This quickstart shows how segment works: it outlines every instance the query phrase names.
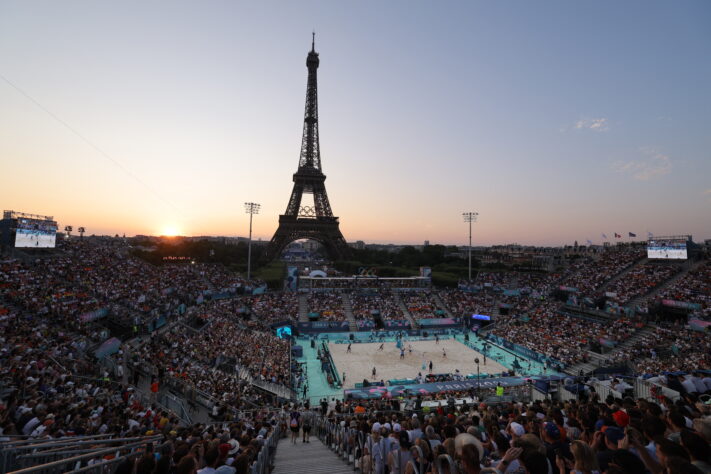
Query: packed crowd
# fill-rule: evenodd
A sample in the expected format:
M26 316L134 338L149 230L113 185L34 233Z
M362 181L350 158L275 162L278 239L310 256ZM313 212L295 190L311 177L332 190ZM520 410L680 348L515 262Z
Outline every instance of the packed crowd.
M661 263L648 263L634 268L628 272L621 278L609 286L605 291L615 294L615 300L621 303L626 303L638 296L644 295L648 293L660 284L671 277L680 270L679 266L675 264Z
M436 314L436 312L439 308L435 300L433 292L427 291L409 291L401 293L402 300L411 316L416 320L427 318L434 318L441 317Z
M499 298L498 293L484 291L476 293L450 289L438 290L438 294L443 303L453 315L460 317L464 315L478 314L491 315L495 314Z
M568 266L560 285L576 288L581 295L592 296L607 282L627 268L644 257L646 251L645 247L629 246L620 246L608 249L597 256L589 256L581 257Z
M701 309L695 312L696 315L703 317L711 317L711 262L707 261L698 268L689 272L669 287L662 290L657 299L668 299L701 305Z
M244 279L227 271L219 265L192 264L188 263L154 266L129 255L130 246L121 239L92 238L72 241L59 240L56 255L31 261L5 260L0 267L1 287L6 298L27 309L39 314L49 313L78 316L100 309L106 309L110 318L128 327L146 325L157 317L174 315L187 305L193 304L211 293L233 292L248 285Z
M255 319L265 324L287 320L297 321L299 309L298 306L298 295L295 293L285 292L277 293L271 292L260 295L254 296L248 299L248 303L250 307Z
M319 313L319 319L329 321L344 321L346 318L345 311L343 307L343 301L340 293L330 292L310 292L307 301L307 303L310 313Z
M711 337L706 333L689 329L678 323L663 326L659 325L655 326L652 332L637 340L633 345L615 353L618 360L631 360L638 375L658 374L665 371L694 371L698 369L711 369Z
M585 319L564 314L558 312L556 303L546 302L531 310L525 318L517 315L499 316L493 334L569 365L587 360L587 352L591 343L604 339L620 343L630 338L641 325L640 321L622 317L605 323L594 320Z
M261 394L254 391L248 382L255 379L289 386L289 343L262 329L261 322L238 319L234 307L237 302L227 300L212 303L192 308L186 316L190 317L198 313L207 323L201 331L186 331L184 327L176 326L169 332L151 338L149 343L139 347L133 355L144 367L144 372L165 376L168 383L179 382L185 386L203 391L221 403L236 408L244 408L246 404L253 406L265 401Z
M180 421L174 413L153 403L142 394L127 386L93 359L90 349L102 340L98 327L81 323L71 316L48 314L40 315L17 308L0 294L0 344L0 441L12 436L22 435L32 438L45 439L109 433L118 433L125 436L137 436L161 432L169 432L179 427Z
M256 417L222 424L221 426L196 424L171 430L166 433L162 442L156 446L151 445L138 457L126 457L115 470L114 474L166 474L170 473L187 474L193 473L248 474L254 473L253 466L262 450L269 449L265 444L266 440L275 433L277 426L284 424L282 413L268 413Z
M379 312L383 320L403 320L405 317L397 302L391 292L387 290L382 290L377 292L370 292L366 293L354 292L350 293L349 296L354 317L358 320L371 320L373 311Z
M398 401L352 401L342 404L322 402L320 410L345 434L333 441L355 449L358 465L364 474L388 472L408 473L438 473L437 461L447 454L462 473L592 474L596 473L619 474L691 474L711 472L711 405L703 403L696 395L687 395L676 403L664 398L660 403L642 400L608 398L602 402L596 398L564 402L553 401L515 402L494 405L480 404L455 404L453 399L429 412L421 410L423 403L419 396L414 407L403 411Z

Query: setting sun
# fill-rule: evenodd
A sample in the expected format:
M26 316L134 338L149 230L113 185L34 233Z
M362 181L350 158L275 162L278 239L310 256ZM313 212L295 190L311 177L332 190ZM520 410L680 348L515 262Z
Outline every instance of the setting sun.
M179 229L175 226L168 226L164 227L160 234L160 235L165 236L176 236L180 234L180 233Z

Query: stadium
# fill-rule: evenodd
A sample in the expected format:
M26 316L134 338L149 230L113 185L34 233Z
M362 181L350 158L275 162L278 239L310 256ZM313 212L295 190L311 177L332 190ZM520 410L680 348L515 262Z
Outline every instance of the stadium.
M645 428L650 407L664 408L667 416L707 435L711 339L709 335L711 264L705 246L695 246L684 260L656 258L656 250L645 242L578 250L553 272L480 272L454 289L433 286L427 267L414 277L328 276L336 272L290 267L280 290L229 272L221 265L179 260L156 266L130 254L135 239L57 235L55 248L14 247L1 261L3 408L3 461L6 472L75 459L89 470L101 458L101 469L115 469L147 441L201 437L202 430L231 446L239 444L242 455L262 470L278 440L291 429L287 423L296 416L340 456L343 472L368 461L368 436L375 422L413 433L425 426L445 429L470 425L472 413L485 424L474 445L486 445L487 436L506 446L497 424L514 433L532 413L555 424L564 409L571 438L599 420L615 428L619 417ZM594 408L597 414L575 419L569 413Z
M6 210L0 223L0 473L234 474L327 473L397 474L516 473L711 473L711 241L695 241L692 235L615 234L598 245L471 247L471 224L478 214L463 213L469 228L469 246L422 245L367 249L363 242L348 243L326 193L319 144L316 74L320 61L313 38L306 60L308 74L302 145L288 205L270 242L252 242L252 218L261 206L248 202L249 239L92 235L91 227L58 226L59 217ZM303 196L313 197L313 206L302 203Z

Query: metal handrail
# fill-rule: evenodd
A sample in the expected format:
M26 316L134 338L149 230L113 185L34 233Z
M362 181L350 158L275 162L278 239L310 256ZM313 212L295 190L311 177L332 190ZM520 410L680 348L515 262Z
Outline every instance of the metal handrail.
M276 448L281 432L281 426L277 425L270 436L267 439L264 444L258 455L257 460L252 467L251 472L253 474L269 474L276 452Z
M46 444L66 442L76 443L81 441L114 436L114 434L100 434L96 435L74 436L70 438L56 439L49 441L43 440L39 440L35 438L30 438L29 435L4 435L2 436L17 437L21 437L24 439L19 439L15 441L4 441L0 442L0 450L5 449L8 447L16 447L19 443L32 444L36 447L42 444ZM42 441L46 441L46 443L42 443Z
M38 471L50 470L54 468L58 468L69 463L74 463L93 458L107 454L113 453L117 451L140 446L150 442L158 441L162 438L162 434L150 437L144 438L139 441L137 441L119 446L115 446L94 451L90 453L73 456L43 464L21 469L14 471L12 471L8 474L29 474Z

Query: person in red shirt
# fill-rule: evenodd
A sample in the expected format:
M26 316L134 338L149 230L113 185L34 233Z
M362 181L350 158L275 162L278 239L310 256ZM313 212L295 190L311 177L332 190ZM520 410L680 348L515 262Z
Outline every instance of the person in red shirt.
M157 379L153 379L150 388L151 393L152 401L156 402L158 392L159 390L159 385Z

